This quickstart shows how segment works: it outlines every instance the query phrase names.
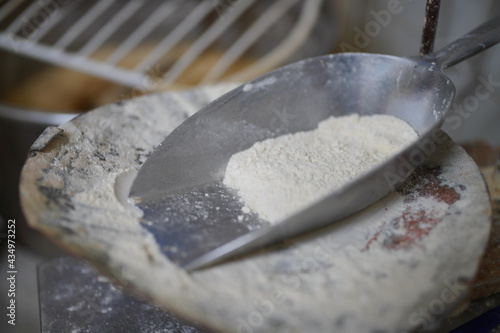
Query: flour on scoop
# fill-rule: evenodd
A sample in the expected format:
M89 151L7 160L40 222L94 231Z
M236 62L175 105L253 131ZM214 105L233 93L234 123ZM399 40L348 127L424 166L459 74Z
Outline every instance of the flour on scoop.
M387 159L417 139L417 135L413 128L401 119L387 115L375 115L363 116L353 114L339 117L331 117L321 122L316 130L286 135L256 143L248 149L232 156L225 171L224 184L237 190L246 207L264 219L272 223L280 221L296 213L345 185Z

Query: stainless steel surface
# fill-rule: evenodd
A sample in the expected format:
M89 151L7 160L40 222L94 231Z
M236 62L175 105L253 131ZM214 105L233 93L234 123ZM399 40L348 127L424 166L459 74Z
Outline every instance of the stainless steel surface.
M100 274L86 262L72 257L63 257L40 264L38 271L41 326L41 333L56 332L162 332L169 333L178 332L207 333L215 331L205 329L198 324L191 322L172 313L166 309L147 300L138 298L127 290L117 285L107 277Z
M234 63L262 41L263 35L276 35L275 23L281 21L284 26L293 21L291 28L280 32L274 43L268 43L263 56L256 60L251 70L244 69L237 73L248 79L282 64L299 49L304 46L318 23L323 0L281 0L271 3L253 0L225 2L199 1L119 1L115 0L95 1L74 0L58 4L49 5L31 1L19 1L14 4L7 3L0 7L0 16L5 20L0 27L0 48L9 51L70 68L141 90L155 89L159 83L174 83L208 48L218 45L227 50L211 71L207 72L204 81L213 82L223 76ZM172 57L165 58L180 46L186 46L187 40L192 45L171 65ZM130 65L130 57L138 58L132 51L148 46L149 50ZM69 28L67 21L72 16Z
M279 69L239 87L210 104L178 127L156 150L141 168L129 194L139 202L139 206L151 206L164 198L180 192L208 194L207 184L221 185L227 163L232 155L249 147L255 142L285 134L314 129L319 122L329 117L355 113L363 115L374 114L387 114L396 116L406 121L416 130L420 139L395 157L318 203L281 223L246 234L184 265L189 270L199 268L327 225L363 209L392 191L421 163L439 140L432 135L442 123L455 94L454 84L440 71L483 50L500 41L500 16L491 20L435 53L422 57L404 58L381 55L357 54L339 54L308 59ZM278 114L286 115L286 122L276 125ZM228 202L220 202L220 206L228 206Z

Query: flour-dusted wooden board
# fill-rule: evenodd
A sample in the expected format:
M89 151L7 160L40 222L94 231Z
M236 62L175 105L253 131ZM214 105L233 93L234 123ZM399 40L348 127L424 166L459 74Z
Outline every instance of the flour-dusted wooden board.
M478 168L463 150L448 140L438 148L429 160L400 190L360 213L319 232L291 241L278 248L191 274L186 273L167 258L168 244L159 244L149 225L167 221L143 221L141 211L128 205L124 187L155 146L190 114L231 86L219 86L184 92L172 92L147 96L103 107L79 117L57 128L48 129L34 145L22 172L21 197L23 207L30 224L70 251L91 261L103 271L171 310L221 331L236 332L403 332L432 327L466 297L469 283L473 280L489 234L491 210L484 182Z

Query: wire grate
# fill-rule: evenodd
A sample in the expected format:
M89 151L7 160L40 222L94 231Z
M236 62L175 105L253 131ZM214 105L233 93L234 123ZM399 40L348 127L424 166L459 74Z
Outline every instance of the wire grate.
M6 2L0 6L0 48L15 53L77 70L141 90L151 90L159 82L165 85L175 84L184 73L209 50L215 46L223 50L220 56L199 81L205 83L215 82L228 75L230 67L253 48L265 34L278 31L272 27L278 23L282 25L288 24L287 34L278 37L278 42L272 44L253 64L230 76L235 79L244 80L277 66L301 46L311 32L321 11L322 0L279 0L271 2L259 0L232 0L202 1L174 0L170 1L116 0L87 1L81 0L42 0L34 1L21 0ZM146 44L145 51L134 57L135 62L128 61L132 53ZM146 80L154 76L157 80Z

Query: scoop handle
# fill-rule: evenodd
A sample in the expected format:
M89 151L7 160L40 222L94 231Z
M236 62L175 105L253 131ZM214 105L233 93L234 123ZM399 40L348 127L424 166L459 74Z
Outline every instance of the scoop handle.
M500 42L500 15L499 15L483 24L456 40L439 50L423 57L427 62L435 63L438 68L445 69L483 51L499 42Z

